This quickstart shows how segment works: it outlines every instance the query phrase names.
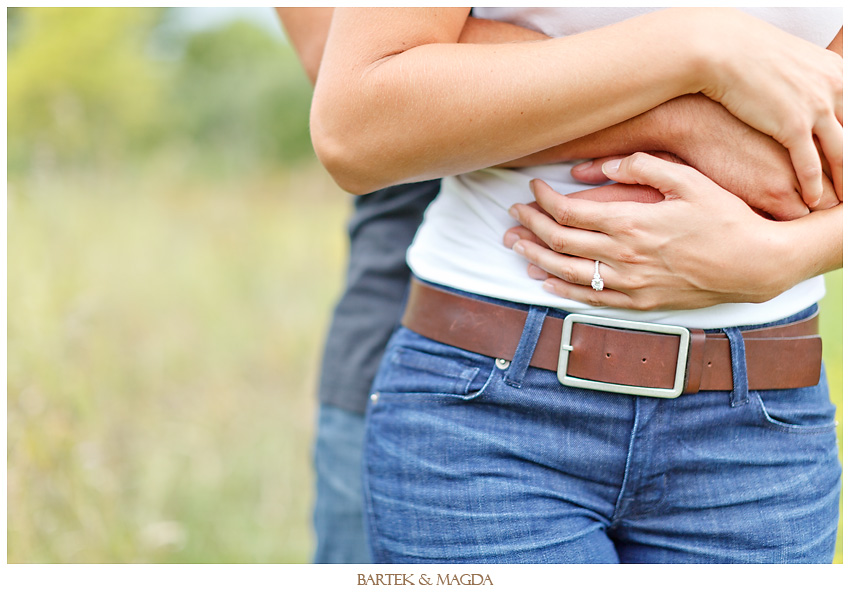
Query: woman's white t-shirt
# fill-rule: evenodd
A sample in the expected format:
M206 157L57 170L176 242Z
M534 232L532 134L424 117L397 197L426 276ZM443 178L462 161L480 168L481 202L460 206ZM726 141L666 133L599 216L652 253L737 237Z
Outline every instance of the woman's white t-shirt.
M490 168L443 179L441 192L425 213L424 220L408 253L408 262L414 274L424 280L481 295L522 303L547 306L569 311L603 316L680 325L695 328L713 328L766 323L787 317L815 303L826 293L822 276L809 279L764 304L728 303L701 309L647 312L593 307L543 291L541 283L526 276L527 261L501 244L504 232L518 223L506 213L511 205L533 201L528 182L538 177L565 195L591 187L572 178L569 170L576 162L559 164L516 169ZM597 28L653 10L645 8L475 8L475 17L510 22L557 37ZM742 10L825 48L841 28L841 9L749 8Z

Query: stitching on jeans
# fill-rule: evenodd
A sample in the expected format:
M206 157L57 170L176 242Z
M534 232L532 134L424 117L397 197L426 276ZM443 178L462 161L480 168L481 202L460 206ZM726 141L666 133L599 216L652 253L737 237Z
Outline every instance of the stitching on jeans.
M767 410L765 405L761 397L757 392L753 392L756 396L761 415L761 419L767 428L782 432L793 434L820 434L834 431L838 427L838 422L834 420L830 424L808 425L804 425L794 424L775 419Z

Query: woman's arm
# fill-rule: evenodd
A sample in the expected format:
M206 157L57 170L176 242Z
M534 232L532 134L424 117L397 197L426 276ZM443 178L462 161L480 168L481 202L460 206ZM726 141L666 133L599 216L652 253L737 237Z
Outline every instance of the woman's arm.
M812 129L823 129L821 142L828 157L834 149L835 132L826 114L836 112L832 82L842 67L823 58L824 51L735 10L663 10L575 36L538 42L503 45L457 45L467 9L336 9L310 116L314 143L320 158L342 186L360 192L394 183L454 174L508 161L615 124L682 94L704 91L739 115L748 113L754 123L789 147L807 195L820 185L820 168L815 186L808 168L812 152L820 164L811 136ZM773 104L764 99L782 96ZM723 44L715 41L723 33ZM764 52L750 55L758 47Z
M601 202L582 199L582 192L565 197L538 180L533 187L538 204L555 219L529 205L515 205L511 212L526 229L514 228L506 234L506 244L530 261L532 276L545 279L544 288L558 295L590 304L644 310L704 307L727 302L764 302L806 279L842 267L843 229L843 204L788 222L769 221L757 215L735 197L692 168L640 153L605 165L608 177L622 184L606 187L612 201L623 198L624 185L642 184L659 190L656 200L647 193L642 200L660 202ZM588 287L594 271L594 260L600 260L605 287L600 293Z

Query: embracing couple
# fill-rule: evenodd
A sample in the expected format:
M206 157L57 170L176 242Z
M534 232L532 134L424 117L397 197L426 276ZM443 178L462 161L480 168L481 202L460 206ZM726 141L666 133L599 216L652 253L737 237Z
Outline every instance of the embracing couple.
M357 194L347 291L336 311L325 355L316 457L318 561L541 563L831 562L834 553L840 484L834 416L821 363L816 304L825 292L821 274L842 267L843 41L840 9L451 8L377 9L278 9L315 87L310 127L317 156L342 187ZM365 525L357 508L365 501Z

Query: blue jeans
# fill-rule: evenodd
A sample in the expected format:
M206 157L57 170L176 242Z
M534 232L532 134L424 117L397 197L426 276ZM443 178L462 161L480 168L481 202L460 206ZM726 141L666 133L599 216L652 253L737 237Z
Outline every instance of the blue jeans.
M840 477L834 416L823 371L819 385L798 390L705 392L668 399L638 397L560 386L554 372L525 366L536 344L539 327L527 324L512 363L504 370L493 359L435 342L402 327L391 339L373 388L380 395L369 405L364 453L364 488L370 545L375 563L744 563L831 562L836 539ZM742 362L743 348L733 341L736 361ZM547 309L530 307L530 316L541 317Z
M361 471L362 448L365 419L363 415L322 403L320 407L315 448L316 496L314 515L314 526L317 540L314 563L369 563L370 559L365 533L362 502Z

